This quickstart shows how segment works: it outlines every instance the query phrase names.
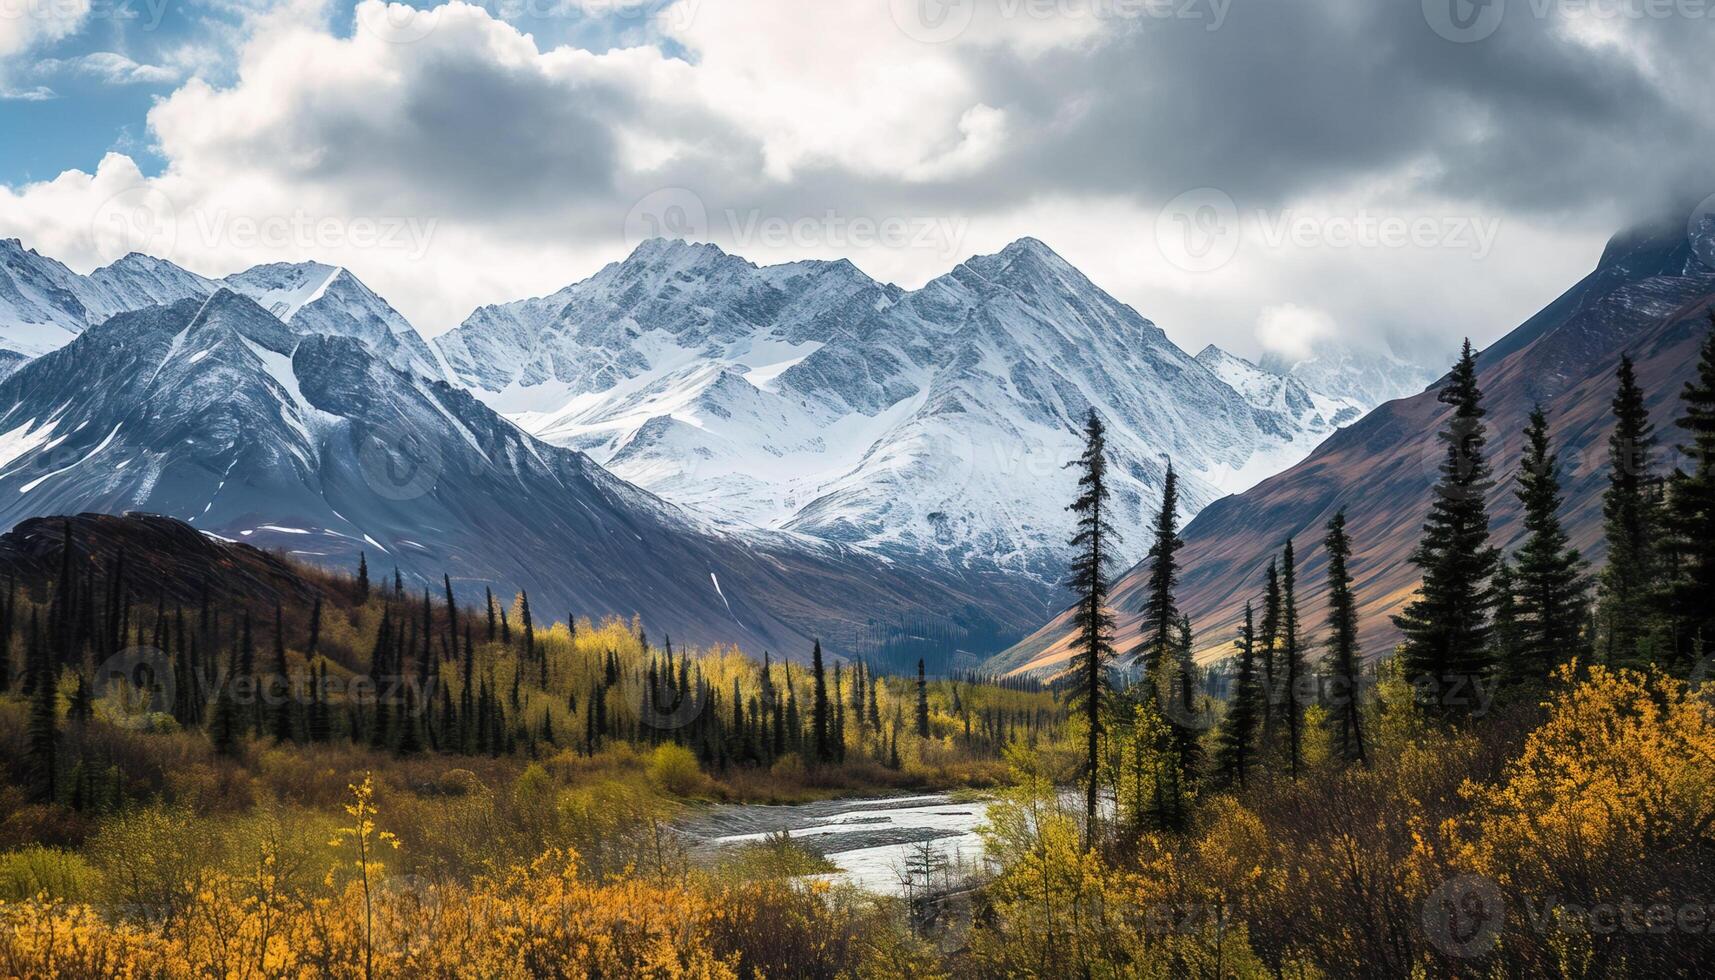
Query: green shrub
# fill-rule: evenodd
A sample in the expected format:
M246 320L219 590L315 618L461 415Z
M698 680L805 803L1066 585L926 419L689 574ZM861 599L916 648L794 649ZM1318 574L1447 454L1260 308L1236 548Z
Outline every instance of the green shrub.
M93 897L99 882L99 874L89 862L75 852L33 845L0 855L0 900L7 902L21 902L41 895L73 902L87 901Z

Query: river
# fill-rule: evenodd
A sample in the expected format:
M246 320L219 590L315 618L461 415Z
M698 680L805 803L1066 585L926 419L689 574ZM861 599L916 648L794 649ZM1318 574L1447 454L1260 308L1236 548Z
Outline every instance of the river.
M953 878L959 877L960 870L980 867L984 850L976 829L986 818L988 801L954 802L946 795L928 795L878 798L851 798L781 806L734 804L720 804L686 822L683 828L696 849L713 849L741 845L784 831L808 849L824 856L840 869L827 877L882 894L904 893L908 859L920 859L925 848L942 860Z

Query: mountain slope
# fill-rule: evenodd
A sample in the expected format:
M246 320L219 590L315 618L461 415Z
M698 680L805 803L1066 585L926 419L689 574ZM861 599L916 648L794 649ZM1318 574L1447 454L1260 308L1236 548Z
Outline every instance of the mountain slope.
M526 588L557 615L647 614L649 627L698 644L728 641L800 655L818 634L841 653L879 621L941 618L981 647L1022 631L1034 606L1000 584L932 580L868 555L783 533L738 535L722 532L611 476L582 454L538 443L461 390L397 369L355 338L307 332L299 322L284 323L247 298L224 288L207 297L121 314L28 363L0 384L0 526L49 514L142 511L179 517L212 534L347 568L366 550L378 573L395 563L418 585L451 571L460 587Z
M1140 524L1159 494L1163 455L1174 455L1188 504L1197 508L1295 460L1355 412L1335 399L1314 398L1296 382L1274 378L1300 398L1291 404L1252 401L1171 342L1159 328L1109 296L1039 241L1024 238L995 255L979 256L911 293L870 279L848 262L802 262L761 268L710 245L650 240L624 260L548 297L481 309L437 342L457 379L546 441L586 451L621 476L675 501L735 524L787 529L876 550L899 560L1027 576L1052 593L1070 525L1062 508L1073 480L1062 464L1075 455L1078 425L1090 405L1107 415L1114 436L1119 522Z
M1602 558L1600 495L1605 486L1613 372L1622 352L1631 352L1664 445L1672 446L1679 392L1695 366L1697 346L1709 325L1706 312L1715 302L1715 265L1708 264L1715 238L1688 240L1683 216L1614 237L1594 271L1531 319L1479 356L1492 462L1499 480L1489 497L1494 542L1514 548L1523 536L1512 478L1522 451L1522 430L1532 405L1540 401L1548 412L1563 468L1567 504L1563 514L1574 544L1593 560ZM1447 409L1431 391L1388 403L1331 437L1305 460L1246 493L1211 504L1186 528L1179 602L1192 618L1203 655L1216 656L1232 642L1245 599L1258 595L1264 565L1290 535L1300 556L1301 609L1309 635L1319 635L1325 613L1325 555L1320 544L1325 522L1341 507L1347 511L1365 654L1385 654L1399 638L1388 617L1410 598L1418 579L1408 557L1418 540L1443 449L1432 435L1444 425ZM1065 659L1068 628L1064 614L992 662L997 669L1046 668ZM1122 649L1133 645L1147 568L1139 565L1122 576L1114 592Z

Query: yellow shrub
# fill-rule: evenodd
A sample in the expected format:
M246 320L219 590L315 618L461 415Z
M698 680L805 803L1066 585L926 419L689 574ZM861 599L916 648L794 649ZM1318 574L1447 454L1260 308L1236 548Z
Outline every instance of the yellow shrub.
M651 778L666 791L677 796L690 796L705 786L705 778L693 753L683 746L669 743L658 746L650 756L649 773Z

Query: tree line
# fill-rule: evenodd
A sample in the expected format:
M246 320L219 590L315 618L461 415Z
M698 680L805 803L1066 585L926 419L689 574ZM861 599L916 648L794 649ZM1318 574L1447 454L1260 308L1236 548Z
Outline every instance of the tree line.
M1681 391L1679 463L1658 477L1660 447L1630 355L1622 356L1616 372L1602 518L1608 561L1598 577L1571 544L1563 520L1562 473L1548 413L1539 404L1529 413L1513 491L1522 507L1523 540L1509 556L1491 540L1488 495L1495 484L1475 351L1468 340L1437 398L1452 410L1437 436L1443 453L1421 537L1410 559L1422 574L1418 592L1393 620L1404 638L1392 657L1366 667L1360 652L1351 537L1343 508L1326 521L1321 542L1327 557L1328 615L1323 637L1305 637L1298 611L1298 563L1291 538L1265 566L1259 595L1245 605L1220 717L1201 685L1208 674L1194 662L1191 625L1174 597L1180 570L1176 471L1167 465L1159 509L1150 527L1147 576L1135 643L1122 651L1115 636L1109 570L1118 533L1110 518L1104 423L1093 408L1086 415L1077 497L1067 508L1078 516L1070 576L1074 659L1061 678L1072 686L1081 732L1085 847L1099 844L1105 790L1112 789L1116 823L1134 832L1184 829L1199 788L1239 788L1265 774L1297 780L1304 771L1306 741L1314 726L1340 764L1363 766L1370 760L1362 695L1377 671L1389 671L1409 683L1427 714L1448 723L1468 723L1493 704L1539 698L1557 669L1574 660L1637 668L1655 666L1685 677L1706 664L1715 618L1715 342L1713 329L1702 344L1694 378Z

